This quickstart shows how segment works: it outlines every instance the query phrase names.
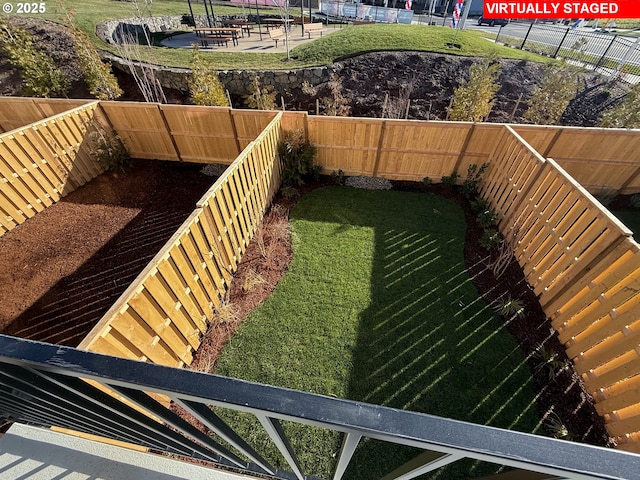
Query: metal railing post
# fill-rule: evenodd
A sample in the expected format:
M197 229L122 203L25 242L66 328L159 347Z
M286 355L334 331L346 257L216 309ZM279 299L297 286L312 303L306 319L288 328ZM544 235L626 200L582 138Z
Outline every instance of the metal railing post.
M529 35L531 31L534 24L533 21L530 25L528 30L526 34L520 47L521 50L523 50Z
M623 58L616 68L614 72L613 71L612 76L616 76L627 62L632 53L637 49L638 45L640 42L640 37L637 37L636 39L629 47Z
M568 27L562 39L552 57L556 59L558 55L564 42L567 37L570 30L570 28Z
M597 63L594 68L594 70L596 70L601 67L604 62L604 60L612 47L618 36L616 33L612 39L610 43L607 48L606 48L604 53L601 57Z

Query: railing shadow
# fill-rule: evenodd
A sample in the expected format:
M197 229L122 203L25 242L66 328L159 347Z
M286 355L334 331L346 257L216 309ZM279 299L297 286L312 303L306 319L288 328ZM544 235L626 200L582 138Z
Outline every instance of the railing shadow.
M437 196L425 195L419 202L425 211L420 222L409 208L394 211L393 218L371 218L371 225L375 232L375 250L372 272L371 305L361 314L348 392L350 399L476 423L534 433L539 427L531 376L524 355L513 338L506 332L504 323L478 294L465 267L462 249L466 231L464 215L456 204ZM406 447L390 448L389 444L368 440L357 449L346 478L361 479L381 477L413 458L419 452ZM434 478L467 478L496 472L501 467L465 460L443 469Z
M44 231L39 224L44 217L35 217L37 243L43 243L39 255L46 255L47 269L40 271L34 267L32 275L43 277L38 291L31 300L21 299L27 304L1 333L18 337L72 346L78 345L85 336L173 234L195 207L197 201L216 179L199 173L200 165L150 161L137 161L130 173L107 173L60 200L58 208L64 215ZM54 283L47 283L51 277L55 280L55 263L70 272ZM85 237L93 250L78 243ZM1 293L3 298L17 298L9 294ZM55 242L55 247L46 246L48 241ZM0 285L0 291L12 287Z

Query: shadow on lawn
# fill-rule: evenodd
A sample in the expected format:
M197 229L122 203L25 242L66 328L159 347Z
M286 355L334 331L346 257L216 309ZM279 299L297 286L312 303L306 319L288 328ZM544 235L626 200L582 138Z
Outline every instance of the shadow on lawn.
M464 215L454 203L428 194L420 221L415 220L415 212L395 211L393 218L371 218L370 222L375 231L376 244L372 275L371 306L361 314L348 395L351 399L476 423L529 432L535 432L539 427L531 375L522 352L502 321L478 294L468 276L463 257L465 230ZM357 449L346 479L369 479L383 476L417 455L420 451L406 447L396 447L377 441L366 441ZM500 466L463 461L441 470L429 478L466 478L497 472Z

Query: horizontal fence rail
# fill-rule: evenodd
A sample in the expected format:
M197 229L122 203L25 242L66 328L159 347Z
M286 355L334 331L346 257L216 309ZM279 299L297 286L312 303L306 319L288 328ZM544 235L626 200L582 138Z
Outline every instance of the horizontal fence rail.
M250 474L259 473L277 478L302 480L306 477L282 427L283 420L343 433L343 446L337 457L334 479L341 480L359 443L364 439L375 439L386 443L411 446L425 451L417 459L384 477L390 479L410 479L466 458L474 459L543 474L540 478L601 479L640 479L640 456L623 452L446 419L438 417L334 398L191 371L118 358L0 335L0 413L11 420L47 427L55 425L186 457L194 457ZM220 407L246 413L257 418L290 470L279 470L273 466L243 437L214 413L211 407ZM167 397L200 420L211 433L203 433L151 397L150 393ZM102 389L117 391L128 404L102 393Z
M204 195L191 215L79 345L80 348L172 366L189 365L212 319L215 308L221 304L233 274L280 184L281 169L277 154L281 114L278 114Z
M0 134L0 236L17 226L103 172L103 167L91 156L88 135L92 130L96 113L97 101L31 124L25 127Z

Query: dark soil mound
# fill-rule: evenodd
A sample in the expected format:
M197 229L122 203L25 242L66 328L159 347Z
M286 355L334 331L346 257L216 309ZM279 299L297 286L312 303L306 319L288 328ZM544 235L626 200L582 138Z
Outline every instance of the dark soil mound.
M447 108L455 87L468 76L469 66L483 59L421 52L381 52L358 56L336 64L343 82L343 95L351 100L351 116L381 117L385 96L389 97L388 105L394 105L401 96L406 95L411 100L408 115L408 119L429 120L445 120ZM526 123L522 117L527 107L526 103L543 73L543 64L519 60L499 59L502 70L500 78L501 87L497 94L497 100L488 120L492 122ZM585 126L594 126L598 124L602 111L616 104L629 90L624 84L610 82L610 78L591 72L581 72L580 77L580 92L569 106L560 123L564 125ZM308 104L310 99L298 92L297 104ZM405 108L395 109L404 118ZM315 101L309 108L311 112L315 111ZM518 105L518 99L522 93L522 99Z

